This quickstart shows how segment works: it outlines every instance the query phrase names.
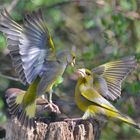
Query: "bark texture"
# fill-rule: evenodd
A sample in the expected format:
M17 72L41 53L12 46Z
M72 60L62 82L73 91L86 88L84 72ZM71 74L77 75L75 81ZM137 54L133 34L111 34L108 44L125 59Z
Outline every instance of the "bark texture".
M88 120L80 121L62 121L46 123L41 122L37 122L37 126L36 130L26 130L19 126L17 120L15 119L8 121L6 129L6 140L98 140L99 138L100 132L98 123L95 121Z
M65 112L63 109L61 108L65 108L58 102L55 104L59 106L61 110L60 111L65 113L63 113L59 114L52 112L51 107L50 110L45 110L45 106L49 103L48 102L46 99L38 98L36 100L37 107L36 112L36 129L34 128L30 129L26 129L23 127L21 127L20 122L13 116L9 116L10 119L9 120L5 128L6 132L6 137L3 139L8 140L97 140L99 139L100 131L99 123L96 122L98 121L90 120L84 120L72 119L75 121L68 120L68 118L66 122L67 115L66 117ZM6 91L6 97L8 98L12 97L11 95L19 92L19 89L17 89L13 88ZM68 103L64 103L64 106L68 105L66 104ZM44 114L47 112L47 115ZM58 99L57 97L57 101L59 101ZM66 111L67 112L69 112L70 111Z

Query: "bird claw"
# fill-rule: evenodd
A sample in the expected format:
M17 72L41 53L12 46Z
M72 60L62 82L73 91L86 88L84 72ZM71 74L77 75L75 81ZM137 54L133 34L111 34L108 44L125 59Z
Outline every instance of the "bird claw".
M84 120L81 118L67 118L63 120L68 122L69 121L78 122Z
M83 119L81 118L67 118L65 119L64 120L64 121L69 122L70 126L72 131L74 131L76 124L80 123Z
M67 118L65 119L63 120L67 122L68 122L72 125L70 126L74 126L72 127L73 131L76 124L80 124L82 120L83 122L83 119L81 118Z
M52 103L48 103L47 106L46 104L44 108L47 109L48 109L52 112L56 112L54 113L60 114L61 113L58 106L56 104Z

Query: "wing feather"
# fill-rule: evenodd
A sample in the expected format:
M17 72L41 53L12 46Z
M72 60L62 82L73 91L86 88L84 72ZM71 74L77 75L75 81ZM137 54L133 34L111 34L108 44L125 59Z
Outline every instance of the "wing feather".
M134 56L130 57L128 57L115 61L110 62L97 67L97 68L92 69L92 73L93 73L94 80L93 84L97 91L102 95L107 98L111 100L116 100L119 96L120 98L121 92L121 86L122 82L127 76L130 72L136 68L136 60ZM101 90L106 86L108 87L104 90ZM104 80L104 82L101 82L101 79ZM98 86L95 84L96 82L98 85ZM96 77L100 77L101 78L96 78Z
M9 48L11 57L13 61L13 64L18 75L23 84L31 84L34 80L40 73L44 62L47 57L48 53L50 53L52 49L53 50L54 50L54 46L48 41L52 38L51 37L49 33L45 19L43 17L42 12L43 11L39 10L30 14L26 14L23 26L21 26L12 19L9 14L6 10L3 10L0 15L0 31L4 33L7 39L8 47Z

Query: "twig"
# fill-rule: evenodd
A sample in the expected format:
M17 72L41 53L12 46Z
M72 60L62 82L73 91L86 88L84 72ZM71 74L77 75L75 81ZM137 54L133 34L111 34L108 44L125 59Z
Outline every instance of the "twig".
M0 73L0 77L11 80L16 81L21 81L17 78L5 75Z
M13 10L11 9L14 9L19 1L20 0L13 0L9 5L8 7L7 5L7 10L9 13Z
M47 5L47 9L51 8L49 9L61 6L63 6L73 3L75 3L79 5L79 2L86 3L93 3L93 1L91 0L84 0L86 1L82 0L84 1L74 0L70 0L66 1L62 1L48 6ZM45 8L46 8L46 7L45 6Z

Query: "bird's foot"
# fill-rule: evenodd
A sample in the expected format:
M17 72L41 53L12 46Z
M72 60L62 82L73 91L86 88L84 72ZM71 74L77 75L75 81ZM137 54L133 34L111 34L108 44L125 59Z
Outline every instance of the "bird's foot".
M61 113L58 106L55 104L51 102L52 103L48 103L47 106L46 104L44 108L47 109L48 109L52 112L54 112L58 114L60 114Z
M63 120L67 122L71 125L70 126L71 130L74 131L76 124L80 124L80 122L84 119L80 118L67 118Z
M74 122L78 121L82 121L84 119L80 118L67 118L63 120L66 121L74 121Z
M84 120L81 118L67 118L65 119L64 120L64 121L69 122L72 124L75 124L73 123L78 124L82 121Z

